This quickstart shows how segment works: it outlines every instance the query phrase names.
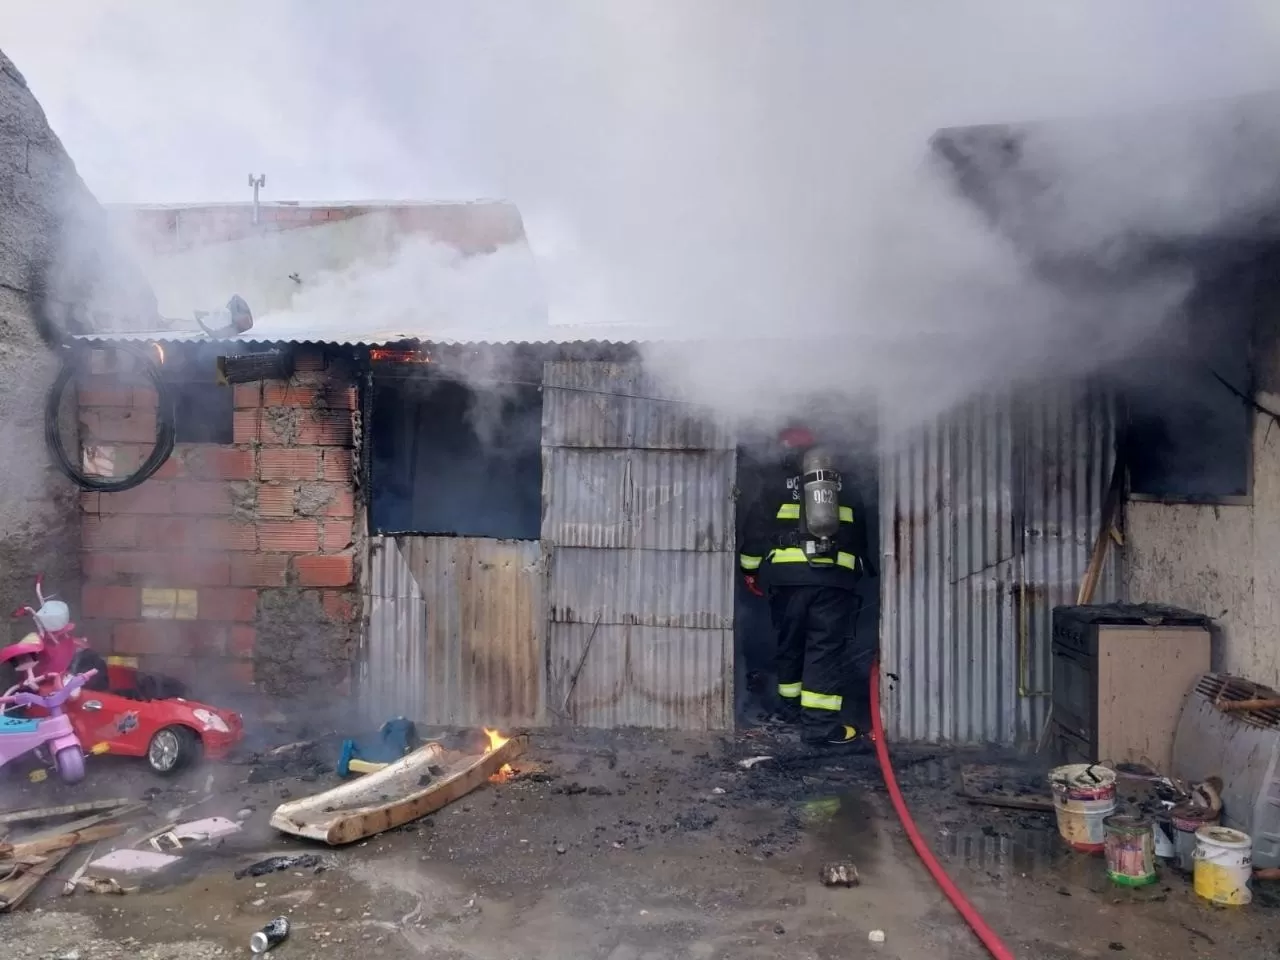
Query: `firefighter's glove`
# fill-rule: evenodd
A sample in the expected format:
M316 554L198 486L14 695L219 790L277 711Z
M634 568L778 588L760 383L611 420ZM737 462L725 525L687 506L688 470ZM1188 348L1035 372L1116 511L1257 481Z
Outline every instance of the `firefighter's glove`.
M757 576L749 574L744 576L744 581L747 588L750 592L756 596L761 597L765 595L763 590L759 586Z

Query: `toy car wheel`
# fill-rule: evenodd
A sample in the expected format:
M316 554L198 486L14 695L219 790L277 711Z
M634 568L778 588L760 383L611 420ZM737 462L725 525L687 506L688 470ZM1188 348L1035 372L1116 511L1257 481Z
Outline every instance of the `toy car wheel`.
M63 782L70 784L76 783L83 779L85 774L85 762L83 753L79 747L66 747L55 754L55 764L59 775Z
M194 762L199 752L199 742L195 733L187 727L179 725L172 725L163 728L155 733L151 739L147 752L147 761L153 771L163 776L172 775Z

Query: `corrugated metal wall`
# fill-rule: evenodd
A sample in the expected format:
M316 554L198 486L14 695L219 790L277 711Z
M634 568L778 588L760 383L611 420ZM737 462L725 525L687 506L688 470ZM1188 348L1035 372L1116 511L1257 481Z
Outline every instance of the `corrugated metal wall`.
M1026 395L980 398L916 431L886 455L881 474L882 564L882 669L888 676L883 697L889 734L898 741L1017 744L1038 738L1049 706L1052 607L1074 602L1100 522L1099 516L1114 461L1114 412L1110 399L1085 387L1062 387ZM1093 600L1102 602L1119 597L1119 566L1113 552Z
M455 726L538 724L544 722L545 658L545 562L539 541L511 541L475 538L387 536L370 538L365 607L368 612L362 698L372 721L401 714L423 724Z
M645 398L665 396L635 365L580 361L547 363L544 368L543 481L543 540L549 551L548 695L552 712L560 710L583 652L588 653L561 720L575 725L601 727L640 726L697 730L731 728L733 721L733 617L735 448L730 432L685 404Z

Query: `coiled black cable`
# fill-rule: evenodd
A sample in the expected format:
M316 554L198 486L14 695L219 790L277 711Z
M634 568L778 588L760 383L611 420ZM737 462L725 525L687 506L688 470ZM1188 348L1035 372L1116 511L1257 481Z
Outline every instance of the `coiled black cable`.
M135 472L124 478L107 478L85 474L63 445L60 428L62 400L67 387L75 378L83 352L63 349L62 366L49 391L45 413L45 435L47 445L60 471L82 489L100 492L121 492L137 487L153 475L171 457L176 441L175 401L172 392L162 376L160 365L142 351L126 346L116 346L117 351L133 356L155 388L157 395L157 424L155 444L149 456Z

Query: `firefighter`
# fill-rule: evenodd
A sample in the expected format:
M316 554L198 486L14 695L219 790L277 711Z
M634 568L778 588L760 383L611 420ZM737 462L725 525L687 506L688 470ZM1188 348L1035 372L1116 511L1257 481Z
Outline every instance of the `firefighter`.
M781 462L769 468L758 492L747 505L740 563L749 591L767 597L777 642L776 662L781 719L801 725L803 739L810 744L846 745L864 740L866 733L843 718L844 693L849 683L849 640L857 613L856 587L866 568L866 529L859 505L853 504L826 452L815 445L813 434L803 427L790 427L780 432Z

